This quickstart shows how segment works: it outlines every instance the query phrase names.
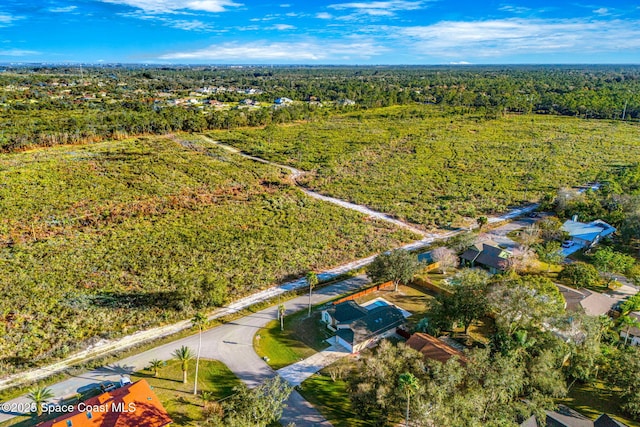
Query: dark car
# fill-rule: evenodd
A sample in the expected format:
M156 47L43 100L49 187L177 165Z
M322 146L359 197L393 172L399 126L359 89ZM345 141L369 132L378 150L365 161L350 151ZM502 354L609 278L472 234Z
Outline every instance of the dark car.
M103 392L107 392L117 389L116 384L110 381L106 381L102 383L101 382L100 388Z

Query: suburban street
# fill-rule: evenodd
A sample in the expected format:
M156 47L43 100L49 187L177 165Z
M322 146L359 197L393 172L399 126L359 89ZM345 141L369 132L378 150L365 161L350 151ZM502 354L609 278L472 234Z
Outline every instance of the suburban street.
M224 325L202 332L202 358L219 360L226 364L241 380L251 387L276 374L253 350L253 337L257 331L277 316L277 306L273 306ZM121 375L144 369L152 359L168 360L172 358L171 353L184 344L196 351L198 344L198 334L151 349L98 369L93 370L50 386L55 396L59 398L72 395L89 386L107 380L118 381ZM289 399L282 421L285 425L294 420L297 426L331 426L310 404L294 391ZM313 304L318 304L366 285L369 281L366 276L360 275L317 290L312 297ZM307 308L308 296L301 296L285 303L288 312L293 312ZM10 418L16 414L0 413L0 422ZM27 402L25 396L9 402Z

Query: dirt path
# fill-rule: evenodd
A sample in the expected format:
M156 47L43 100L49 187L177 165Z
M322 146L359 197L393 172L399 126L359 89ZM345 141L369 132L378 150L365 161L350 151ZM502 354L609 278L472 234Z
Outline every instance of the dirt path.
M340 206L344 208L353 210L383 221L391 223L397 226L411 231L421 236L426 237L431 236L414 225L396 219L387 214L375 211L365 206L356 204L343 200L320 194L309 189L299 184L298 179L306 174L306 172L289 166L276 163L257 157L249 155L233 147L207 137L202 134L202 138L207 142L215 145L225 150L254 161L284 169L290 172L290 177L296 186L307 195L313 198L331 203Z

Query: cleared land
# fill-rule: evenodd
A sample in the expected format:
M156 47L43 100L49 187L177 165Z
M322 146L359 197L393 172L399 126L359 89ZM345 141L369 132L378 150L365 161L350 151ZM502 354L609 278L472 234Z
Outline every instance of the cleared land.
M305 273L310 269L321 269L378 252L418 237L352 211L310 199L293 187L280 169L251 162L213 147L197 151L166 138L142 138L80 147L61 147L0 156L0 311L0 323L4 333L0 335L0 375L19 367L30 366L63 356L98 339L115 337L144 328L188 317L196 310L207 310L228 300Z
M599 172L605 169L640 161L640 129L633 123L607 121L593 121L564 117L533 115L513 115L491 120L471 114L465 114L434 106L396 106L332 116L325 119L289 125L271 125L261 129L244 129L228 132L218 131L208 133L212 138L232 145L250 154L308 171L302 182L310 188L325 194L368 206L425 227L454 224L463 218L504 211L510 206L533 200L546 192L552 192L563 186L573 186L596 180Z

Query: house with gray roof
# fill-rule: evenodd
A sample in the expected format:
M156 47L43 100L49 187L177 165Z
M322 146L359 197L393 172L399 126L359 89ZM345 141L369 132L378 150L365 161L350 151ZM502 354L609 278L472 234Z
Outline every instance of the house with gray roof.
M615 420L606 414L602 414L599 418L594 421L574 410L564 405L559 405L557 410L553 411L546 410L546 427L628 427L627 425ZM539 423L535 416L532 416L519 425L522 427L539 427L543 424Z
M350 299L322 312L322 319L330 329L336 331L335 343L341 345L352 353L356 353L382 339L396 333L396 329L405 323L405 317L402 311L393 305L381 304L373 304L366 307L361 306Z
M574 220L567 220L560 229L568 234L570 240L583 247L592 247L597 244L600 240L613 234L616 230L616 228L601 220L595 220L589 223L584 223Z
M510 251L502 248L496 243L492 241L485 241L483 242L479 242L470 247L460 256L461 260L461 266L474 267L478 266L487 269L491 274L495 274L503 272L507 269L509 259L512 255Z

